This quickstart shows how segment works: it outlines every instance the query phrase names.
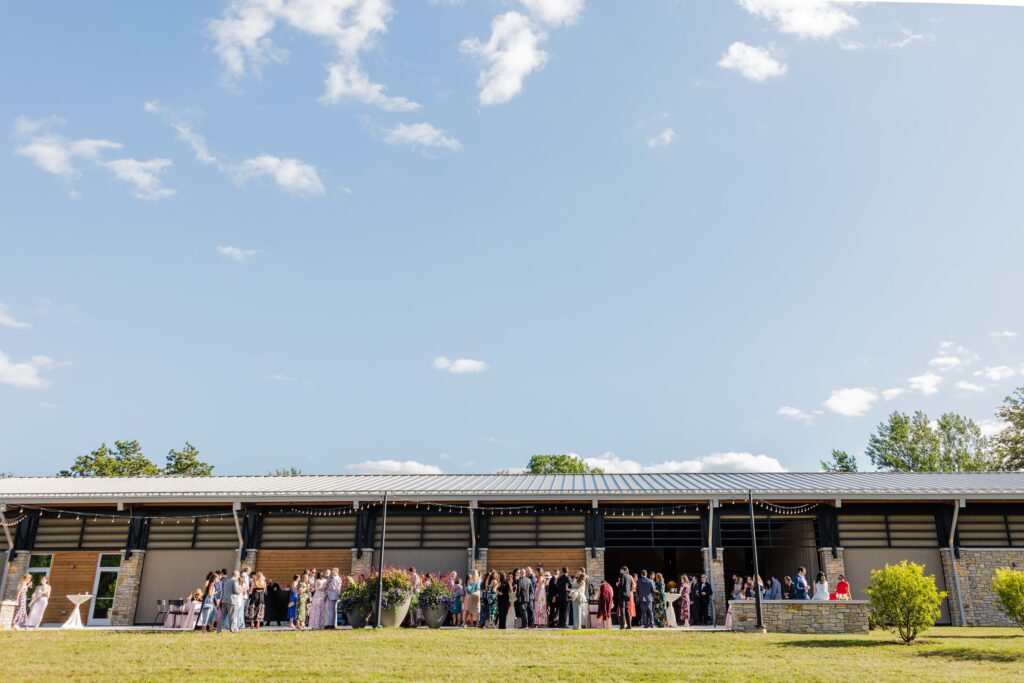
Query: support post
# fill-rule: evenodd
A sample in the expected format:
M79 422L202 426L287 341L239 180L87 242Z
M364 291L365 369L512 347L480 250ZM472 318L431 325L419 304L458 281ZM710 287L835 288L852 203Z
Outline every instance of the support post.
M959 500L954 502L952 522L948 539L948 545L950 557L950 564L952 568L954 586L956 591L957 603L961 626L967 625L958 571L955 544L955 540L960 504Z
M752 490L748 490L748 502L750 521L752 547L755 577L754 578L755 583L754 590L756 618L756 628L763 631L764 629L761 599L761 587L759 583L760 577L758 561L755 520L752 494Z
M2 599L6 592L8 568L13 554L14 544L12 536L7 524L7 520L4 513L6 512L6 504L0 502L0 524L2 524L6 542L6 548L3 554L3 562L2 577L0 577L0 599Z
M241 503L237 501L232 503L232 515L238 541L238 547L236 553L235 570L241 570L242 553L244 545L244 538L243 536L240 522L238 518L238 512L241 508Z
M387 505L388 497L386 491L383 498L382 527L381 542L380 544L378 564L378 596L376 614L376 628L381 628L382 597L383 595L383 578L384 556L386 531L387 513Z

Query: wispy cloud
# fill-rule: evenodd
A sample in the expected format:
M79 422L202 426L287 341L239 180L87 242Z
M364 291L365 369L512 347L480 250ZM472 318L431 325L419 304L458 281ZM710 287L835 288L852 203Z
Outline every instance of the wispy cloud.
M346 465L345 469L353 473L366 474L442 474L443 470L439 467L413 460L406 460L402 461L387 459L381 460L366 460L358 463Z
M753 82L762 83L771 78L783 76L789 68L773 56L769 49L759 46L754 46L739 42L733 42L717 64L722 68L735 71L748 80Z
M614 452L608 452L600 456L582 459L587 465L600 468L609 473L677 472L682 473L715 472L783 472L788 470L776 459L767 455L745 452L721 452L709 454L695 459L671 460L646 465L634 460L620 458Z
M956 381L955 388L961 391L973 393L981 393L985 391L984 386L966 380Z
M250 258L260 253L260 250L248 249L244 249L233 246L217 246L217 251L223 255L239 263L244 263Z
M671 127L667 127L655 135L646 138L646 144L650 149L654 149L667 146L675 139L675 131Z
M1018 371L1012 367L1003 365L986 367L982 370L976 371L974 375L987 379L993 382L999 382L1017 375Z
M939 384L943 381L942 377L931 372L929 372L912 377L907 380L911 390L919 392L924 395L932 395L937 393Z
M827 39L838 33L857 27L859 23L857 19L843 8L825 0L739 0L739 4L750 13L772 22L781 33L791 34L806 38Z
M50 381L42 376L42 372L51 370L59 366L52 358L41 355L36 355L23 362L16 362L0 350L0 383L10 385L18 388L37 389L43 389L49 387Z
M17 329L31 328L31 324L16 319L9 311L7 306L2 302L0 302L0 327L5 327Z
M997 331L991 332L987 335L991 337L1002 338L1013 338L1019 335L1015 332L1007 330L1002 331Z
M269 63L285 61L288 52L273 42L271 35L280 24L300 34L311 36L330 45L335 53L334 61L329 64L321 101L328 103L359 102L388 111L410 111L420 108L419 104L405 97L389 95L386 86L373 82L362 67L361 54L373 50L378 38L386 32L394 11L390 0L331 0L292 2L270 2L266 0L231 0L221 18L208 21L207 27L214 40L214 50L223 65L226 84L235 84L248 75L260 76L262 68Z
M441 148L456 151L462 148L460 141L453 137L446 135L444 131L437 128L428 123L406 124L402 123L384 131L384 140L390 144L401 145L407 145L424 148Z
M957 369L961 369L979 360L979 356L966 348L950 341L945 341L940 343L937 353L929 362L929 366L933 367L942 372L946 372Z
M881 392L883 399L886 401L892 400L896 398L905 393L905 389L897 387L886 389Z
M782 406L777 410L777 414L784 417L810 425L824 412L822 411L805 411L799 408L790 406Z
M486 372L490 367L486 362L479 360L460 358L451 360L443 356L438 356L434 360L432 365L434 369L445 371L454 374L474 374Z

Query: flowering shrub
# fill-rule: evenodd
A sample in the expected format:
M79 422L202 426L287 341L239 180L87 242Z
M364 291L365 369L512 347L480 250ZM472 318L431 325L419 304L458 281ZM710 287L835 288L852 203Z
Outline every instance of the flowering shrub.
M870 585L866 588L871 608L871 621L875 624L884 625L897 632L905 644L909 644L922 632L935 625L936 620L940 614L941 600L947 596L946 592L937 590L934 576L924 576L924 566L904 561L896 565L886 565L884 569L872 570Z
M381 598L382 609L388 609L401 605L406 599L411 599L411 606L417 605L416 596L410 574L405 570L399 568L386 566L383 571L383 590ZM380 575L374 574L367 579L369 589L371 604L376 606Z
M350 577L340 592L339 602L343 612L349 612L358 607L363 609L367 613L372 610L372 604L370 587L367 580Z
M434 608L441 605L450 610L454 601L454 597L450 588L447 583L440 581L434 581L424 586L419 593L419 606L424 609Z

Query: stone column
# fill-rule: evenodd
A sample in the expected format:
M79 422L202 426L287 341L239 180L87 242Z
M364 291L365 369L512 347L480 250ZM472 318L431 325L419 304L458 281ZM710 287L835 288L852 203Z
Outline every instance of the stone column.
M726 591L724 567L723 548L716 548L716 557L712 558L710 548L702 548L702 555L704 562L704 571L712 585L714 593L714 600L717 616L716 623L724 623L726 612Z
M135 615L140 587L145 554L145 550L134 550L130 558L126 558L123 550L110 616L111 626L130 626L134 624Z
M475 565L477 569L480 573L482 578L488 571L488 548L484 547L482 548L477 548L477 557Z
M15 551L14 559L9 562L7 569L7 579L2 598L6 600L12 600L17 596L18 585L21 578L27 572L29 564L30 551Z
M258 551L255 549L247 549L240 565L249 567L250 571L254 571L256 566L257 556Z
M588 583L596 588L600 587L601 583L605 578L605 548L587 548L585 551L585 569L589 579Z
M357 557L360 549L354 547L351 551L351 575L357 577L362 574L369 575L376 571L376 566L373 560L373 549L362 549L362 557Z
M843 548L839 547L835 548L835 557L831 547L824 547L818 549L819 562L821 569L826 575L830 587L834 588L838 580L838 576L842 574L845 575L845 566L843 554ZM814 577L808 577L810 580Z

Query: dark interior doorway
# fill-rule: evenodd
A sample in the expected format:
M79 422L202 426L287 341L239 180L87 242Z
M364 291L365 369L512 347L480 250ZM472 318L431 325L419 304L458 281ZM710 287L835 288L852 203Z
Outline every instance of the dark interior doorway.
M605 575L613 585L619 574L620 567L628 566L631 572L639 575L640 569L646 569L650 573L662 573L667 583L672 581L678 585L681 574L699 577L704 568L700 548L673 548L667 547L649 548L605 548Z

